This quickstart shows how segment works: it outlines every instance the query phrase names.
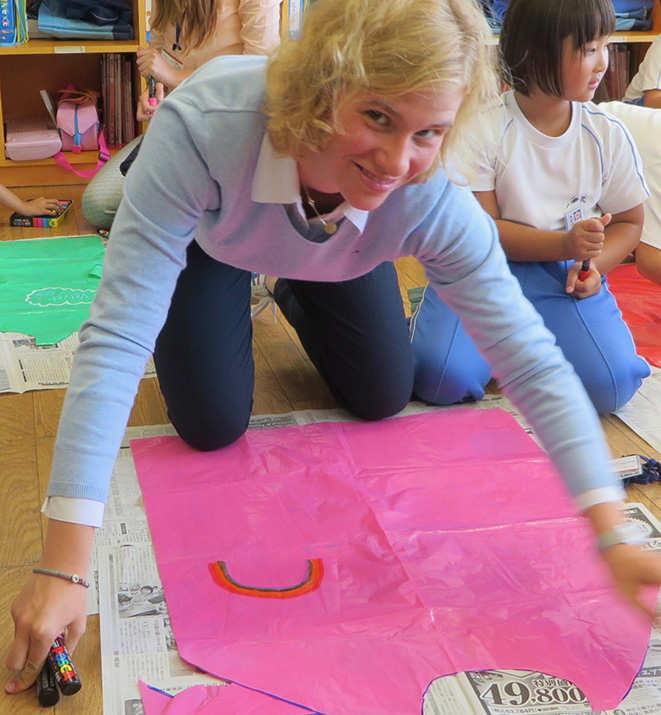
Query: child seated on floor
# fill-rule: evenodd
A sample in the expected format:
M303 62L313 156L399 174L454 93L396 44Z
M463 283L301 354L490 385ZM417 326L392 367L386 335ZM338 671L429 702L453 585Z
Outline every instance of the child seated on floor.
M644 174L651 195L644 204L645 218L640 242L635 250L636 265L642 276L661 285L661 147L658 140L661 135L661 111L647 106L639 106L622 102L613 101L598 105L622 121L631 134L641 156Z
M652 108L661 108L661 34L654 40L645 54L644 58L637 72L628 86L623 99L624 102Z
M24 200L4 186L0 183L0 205L4 206L12 211L24 216L39 216L60 211L62 207L59 200L42 197L29 200Z
M608 66L608 41L615 24L611 0L577 0L571 3L540 3L536 0L512 0L507 11L499 43L504 65L512 76L504 78L513 88L487 109L481 166L471 187L483 208L495 220L511 271L581 379L598 413L614 412L629 401L650 371L646 361L636 355L633 339L608 288L606 274L637 248L641 235L647 191L641 161L631 138L622 124L591 102ZM427 290L409 326L416 365L414 392L423 399L440 404L482 398L491 370L457 317L433 290Z

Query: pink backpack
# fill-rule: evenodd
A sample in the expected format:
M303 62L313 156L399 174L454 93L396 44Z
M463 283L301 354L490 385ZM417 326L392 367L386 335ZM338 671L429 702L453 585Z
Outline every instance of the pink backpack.
M66 88L60 91L56 116L56 121L62 142L62 150L75 153L100 150L99 160L95 169L90 171L76 171L61 151L54 157L58 164L64 168L84 177L93 176L105 163L109 157L102 128L100 124L97 106L98 93L91 90L78 90L70 83Z
M78 90L71 84L60 92L56 117L57 126L60 131L63 150L79 153L83 150L99 150L98 137L100 126L97 104L98 94L91 90Z

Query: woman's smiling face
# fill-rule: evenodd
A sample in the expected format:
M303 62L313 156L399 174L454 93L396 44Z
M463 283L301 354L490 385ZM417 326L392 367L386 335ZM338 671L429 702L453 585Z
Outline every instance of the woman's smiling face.
M430 168L440 148L445 134L454 122L463 97L463 91L457 89L441 93L429 92L414 92L394 97L383 97L360 91L351 92L342 99L337 118L343 133L334 133L328 142L318 151L306 150L298 159L299 178L305 187L327 194L341 194L344 199L357 209L370 210L377 209L394 190L410 182Z

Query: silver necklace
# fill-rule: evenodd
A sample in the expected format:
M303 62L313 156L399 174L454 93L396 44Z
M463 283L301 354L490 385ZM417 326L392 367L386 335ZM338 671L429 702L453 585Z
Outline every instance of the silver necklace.
M335 233L337 229L337 225L333 220L329 221L325 220L319 212L316 207L315 201L311 198L306 187L302 186L306 199L307 203L310 207L323 226L324 230L327 234L331 235Z

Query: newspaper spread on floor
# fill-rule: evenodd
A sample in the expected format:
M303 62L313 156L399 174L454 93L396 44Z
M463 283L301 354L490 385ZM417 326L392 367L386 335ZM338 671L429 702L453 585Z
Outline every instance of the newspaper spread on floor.
M97 533L91 575L91 598L99 597L104 715L143 715L138 686L139 678L172 695L192 685L220 682L186 664L179 658L170 623L129 444L131 439L175 433L173 427L167 425L128 429L115 467L103 529ZM490 671L442 677L432 683L424 697L424 715L580 715L593 713L581 691L569 682L542 674L517 671ZM654 629L645 665L626 700L618 710L608 711L608 715L661 715L661 632ZM301 425L327 421L349 421L354 419L346 410L301 411L279 415L256 416L251 419L251 429ZM626 513L627 518L637 525L648 539L647 548L661 550L661 525L642 505L630 504ZM499 407L513 414L528 433L534 436L520 414L503 395L487 395L484 400L464 406L479 409ZM412 402L402 414L414 414L443 408ZM95 612L96 606L92 599L89 612Z
M0 393L23 393L27 391L63 388L69 385L74 352L79 344L78 333L74 333L63 340L52 345L37 346L33 337L18 333L0 333ZM156 373L152 358L150 358L145 371L145 377L155 377Z
M615 413L618 417L657 451L661 453L661 369L653 368L651 376L645 379L639 390L625 406Z

